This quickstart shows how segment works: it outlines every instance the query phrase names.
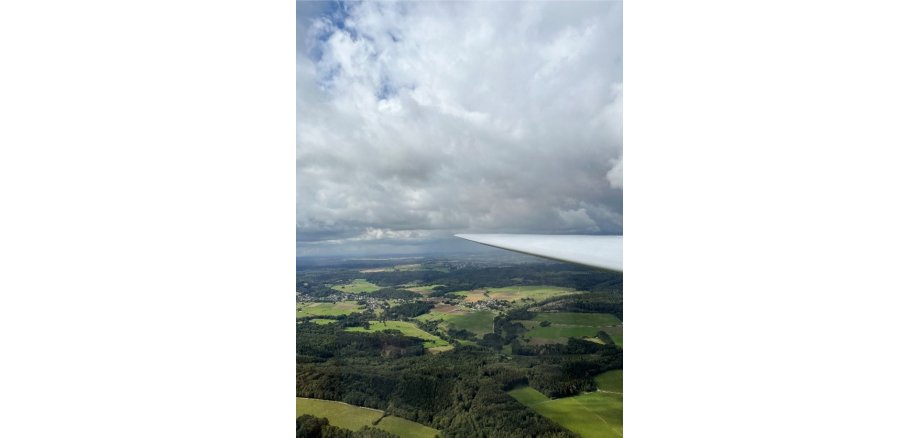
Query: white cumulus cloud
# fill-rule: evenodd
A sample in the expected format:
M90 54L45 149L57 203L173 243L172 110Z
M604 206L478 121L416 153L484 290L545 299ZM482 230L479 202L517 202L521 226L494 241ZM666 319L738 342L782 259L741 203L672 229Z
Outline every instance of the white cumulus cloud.
M416 240L448 235L455 232L614 233L622 232L622 4L615 2L444 2L339 3L333 7L304 6L298 13L297 95L297 222L299 243Z

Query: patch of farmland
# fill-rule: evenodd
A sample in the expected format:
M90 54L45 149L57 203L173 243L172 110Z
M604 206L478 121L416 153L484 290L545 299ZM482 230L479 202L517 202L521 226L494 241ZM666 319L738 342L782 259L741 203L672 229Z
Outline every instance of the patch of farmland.
M415 319L422 321L443 320L443 323L439 327L444 330L451 328L458 330L465 329L480 336L492 332L492 324L495 314L490 311L473 311L460 307L443 304L439 304L428 313L421 315Z
M406 287L406 289L410 291L419 293L426 296L430 294L435 287L442 286L440 285L426 285L424 286L416 286Z
M402 264L389 267L374 268L361 270L358 272L365 273L393 272L418 271L423 269L421 264L415 263L417 264Z
M526 327L529 331L523 336L535 344L566 343L570 337L579 338L594 338L600 330L610 335L614 342L622 348L622 323L616 316L608 314L578 313L538 313L532 320L518 321ZM543 321L549 322L549 326L540 326Z
M337 321L338 320L332 319L315 318L308 320L312 323L320 325L324 325L333 323Z
M404 438L432 438L437 435L438 430L423 425L400 417L388 416L379 421L376 427L401 437Z
M500 300L505 300L511 302L515 302L527 299L538 301L557 296L576 294L580 292L570 288L565 288L553 286L511 286L499 288L487 288L455 293L464 297L464 301L471 303L487 299Z
M598 390L611 392L622 393L623 391L623 370L612 370L595 376L594 380Z
M351 313L363 311L363 307L354 301L343 301L334 303L324 302L319 303L315 302L307 302L297 303L297 318L308 316L331 316L346 315Z
M345 331L362 332L367 333L388 330L397 330L405 335L422 339L424 342L424 347L436 352L439 351L445 351L452 347L449 343L440 338L422 330L412 323L407 321L388 321L384 322L376 321L370 322L369 329L361 327L349 327Z
M363 279L353 279L350 283L341 285L333 285L332 289L347 293L363 293L372 292L380 289L380 287Z
M531 387L523 387L508 391L509 395L536 412L585 438L622 437L622 393L602 392L593 392L565 398L551 399Z

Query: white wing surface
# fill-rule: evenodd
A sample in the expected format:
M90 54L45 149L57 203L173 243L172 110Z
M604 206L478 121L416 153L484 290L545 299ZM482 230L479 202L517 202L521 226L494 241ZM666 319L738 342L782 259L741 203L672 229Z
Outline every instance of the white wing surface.
M623 259L622 236L566 235L499 234L457 234L458 237L491 246L556 260L574 263L607 270L622 272L623 268Z

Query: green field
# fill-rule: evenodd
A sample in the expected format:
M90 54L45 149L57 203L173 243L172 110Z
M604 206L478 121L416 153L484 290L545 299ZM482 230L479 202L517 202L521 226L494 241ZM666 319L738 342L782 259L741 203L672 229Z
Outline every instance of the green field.
M594 338L599 331L604 331L609 334L616 344L622 347L622 322L615 316L610 314L588 313L563 313L538 313L533 320L520 321L528 330L525 338L536 344L557 343L566 343L569 337L580 338ZM543 321L548 321L552 324L547 327L542 327L538 324Z
M408 290L419 293L425 295L426 295L430 294L432 290L436 287L441 286L439 285L428 285L424 286L414 286L404 287Z
M309 316L331 316L346 315L355 312L360 312L364 309L354 301L343 301L332 303L297 303L297 318Z
M309 414L320 418L324 417L328 419L331 425L356 431L365 426L370 426L383 415L382 411L373 409L355 406L340 402L316 399L298 397L296 400L296 415Z
M331 288L346 293L364 293L371 292L381 289L378 286L363 279L354 279L349 284L339 285L335 285Z
M451 328L458 330L465 329L480 336L487 333L491 333L493 329L492 325L495 314L490 311L472 311L465 309L452 306L439 306L427 313L416 318L421 321L441 320L445 321L439 326L444 330Z
M611 392L622 393L623 391L623 370L612 370L595 376L594 380L599 390Z
M390 321L384 322L375 321L370 323L369 330L362 327L349 327L345 331L364 332L373 332L387 330L397 330L406 335L419 338L424 340L424 347L434 349L434 351L446 351L451 344L438 337L419 329L415 324L407 321Z
M457 295L464 296L466 302L475 302L487 299L500 300L506 300L510 302L516 302L527 298L538 301L548 298L557 296L574 294L579 292L573 289L553 286L510 286L499 288L487 288L468 291L456 292Z
M435 437L438 432L437 430L409 420L400 417L388 416L382 419L375 427L386 431L404 438L428 438Z
M375 268L363 269L358 272L365 273L390 272L397 272L416 271L423 270L422 264L417 263L415 264L402 264L389 267Z
M328 319L316 318L309 320L309 321L316 324L323 325L333 323L337 321L338 320L332 319Z
M508 391L509 395L538 413L550 419L585 438L622 437L622 393L593 392L575 396L556 399L550 399L529 386Z
M297 397L296 402L296 416L308 414L321 418L328 418L330 425L358 432L363 426L375 427L405 438L431 438L437 434L437 430L399 417L386 416L381 420L383 412L379 410L355 406L341 402ZM379 420L378 425L372 424Z
M557 313L540 313L536 315L535 319L539 321L548 321L555 324L584 325L585 326L615 326L623 323L615 316L611 314L593 313L581 313L559 312Z

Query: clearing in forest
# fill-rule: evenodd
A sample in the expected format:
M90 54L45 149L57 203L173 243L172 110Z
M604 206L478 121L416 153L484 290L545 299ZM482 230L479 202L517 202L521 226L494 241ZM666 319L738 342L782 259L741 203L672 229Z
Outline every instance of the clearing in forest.
M580 292L573 289L553 286L511 286L499 288L487 288L455 293L458 295L465 296L464 300L471 303L487 299L498 300L505 300L511 302L515 302L527 299L538 301L557 296L575 294Z
M331 316L346 315L355 312L361 312L364 308L354 301L342 301L333 303L327 302L318 303L314 302L305 302L297 303L297 318L308 316Z
M426 296L430 294L435 287L442 286L437 284L435 285L415 286L405 287L408 291L416 292Z
M320 325L324 325L333 323L337 321L338 320L332 319L315 318L308 320L312 323Z
M405 264L397 265L389 267L373 268L361 270L358 272L365 273L390 272L418 271L423 269L422 265L417 263L418 264Z
M612 370L595 376L594 380L598 390L623 394L623 370Z
M346 293L364 293L371 292L381 289L376 284L371 283L364 279L353 279L350 283L341 285L335 285L331 288Z
M369 330L362 327L349 327L345 331L362 332L374 332L388 330L397 330L405 335L422 339L424 342L424 347L435 351L445 351L450 349L450 344L437 336L433 335L422 330L412 323L407 321L388 321L384 322L374 321L370 323Z
M537 344L558 343L566 343L570 337L579 338L594 338L599 331L604 331L611 337L616 344L622 348L622 322L613 314L560 312L558 313L539 313L531 320L520 321L528 330L525 339L529 339L531 343ZM543 321L549 322L549 326L540 326Z
M621 386L619 392L597 391L569 397L555 399L551 399L531 387L523 387L508 391L509 395L538 413L585 438L622 437L622 417L623 407ZM620 383L622 379L622 370L600 374L598 378L613 373L619 373ZM616 379L611 375L603 378L606 382Z
M444 330L451 328L456 330L465 329L475 334L480 336L493 331L493 321L495 314L490 311L474 311L451 305L439 304L428 313L422 315L415 318L421 321L428 321L440 319L444 321L439 327Z

